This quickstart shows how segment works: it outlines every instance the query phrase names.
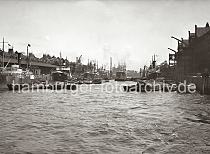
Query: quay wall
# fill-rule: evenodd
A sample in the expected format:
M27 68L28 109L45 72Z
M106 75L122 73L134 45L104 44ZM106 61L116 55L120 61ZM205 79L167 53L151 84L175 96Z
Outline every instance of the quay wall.
M182 82L186 81L188 83L186 84L193 83L197 86L196 87L197 91L202 94L206 94L210 95L210 78L204 80L201 75L202 74L191 74L185 75L182 73L174 72L174 74L172 78L171 79L177 82L178 84L178 82Z
M188 76L184 79L186 79L187 83L194 83L196 86L197 91L202 94L210 94L210 78L204 80L201 76Z

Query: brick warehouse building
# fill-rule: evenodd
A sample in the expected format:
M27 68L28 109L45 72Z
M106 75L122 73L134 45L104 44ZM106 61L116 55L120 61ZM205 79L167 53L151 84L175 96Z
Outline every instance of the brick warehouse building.
M182 81L188 76L198 75L199 74L204 72L204 69L208 69L210 72L210 28L208 22L205 27L197 27L197 25L195 25L195 32L193 33L192 34L189 30L189 37L187 40L181 39L178 43L178 51L175 55L176 64L175 68L176 78L177 80Z

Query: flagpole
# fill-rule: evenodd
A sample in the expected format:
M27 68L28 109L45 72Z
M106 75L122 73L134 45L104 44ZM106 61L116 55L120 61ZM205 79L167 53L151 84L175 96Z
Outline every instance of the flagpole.
M4 69L4 36L3 38L3 49L2 47L3 52L2 57L3 65L2 65Z

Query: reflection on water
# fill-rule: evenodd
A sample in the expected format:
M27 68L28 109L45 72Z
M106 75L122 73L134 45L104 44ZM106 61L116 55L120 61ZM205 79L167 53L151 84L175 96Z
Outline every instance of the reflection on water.
M23 93L0 92L0 152L7 153L92 153L186 153L210 153L210 97L197 94L182 95L175 93L139 93L133 92L129 93L123 92L116 92L110 93L105 91L101 91L100 85L94 85L91 91L84 91L74 94L70 91L66 92L45 92Z

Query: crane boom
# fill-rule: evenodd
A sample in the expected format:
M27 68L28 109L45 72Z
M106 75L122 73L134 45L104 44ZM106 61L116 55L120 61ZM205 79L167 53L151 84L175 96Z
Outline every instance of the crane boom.
M170 50L176 53L177 51L174 50L170 48L167 48Z
M184 43L182 44L189 45L184 42L184 41L177 38L173 36L170 37L178 41L179 42Z

